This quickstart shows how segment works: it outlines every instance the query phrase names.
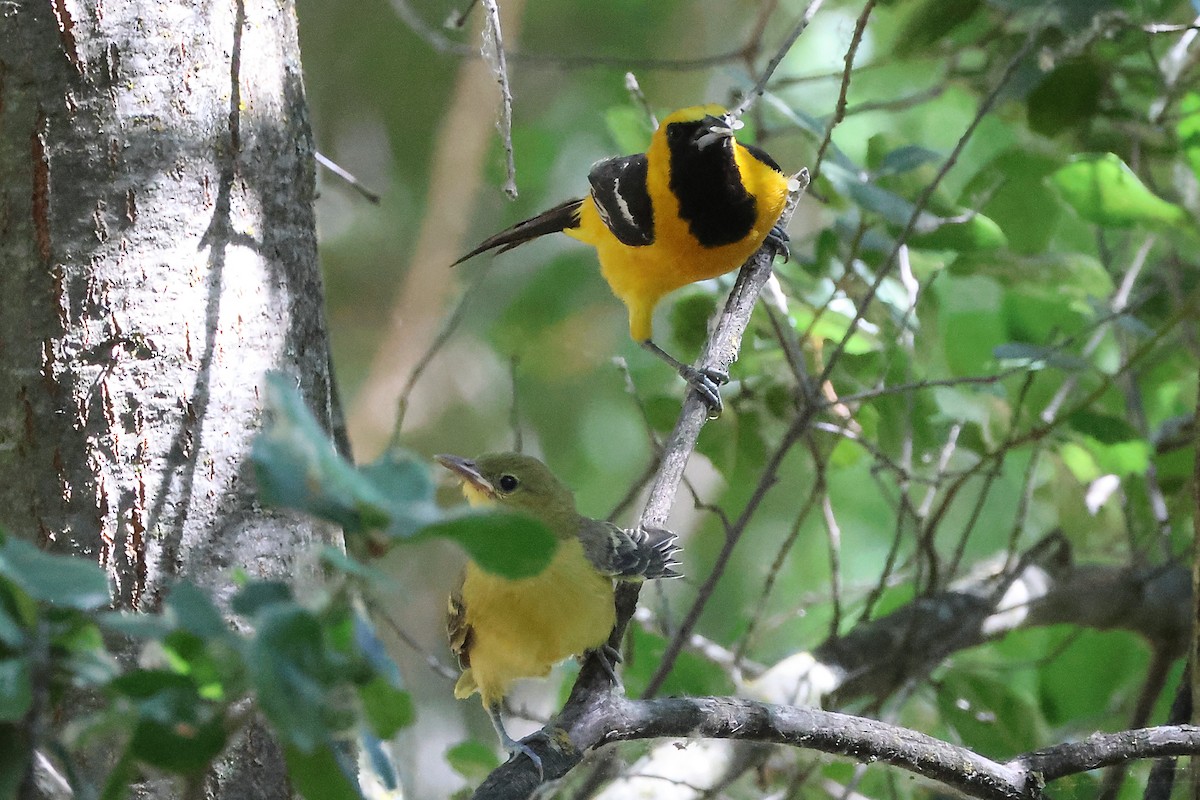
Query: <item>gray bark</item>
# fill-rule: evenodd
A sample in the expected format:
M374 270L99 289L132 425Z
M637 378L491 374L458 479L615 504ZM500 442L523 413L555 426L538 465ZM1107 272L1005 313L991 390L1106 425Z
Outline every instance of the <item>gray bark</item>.
M0 389L0 523L50 550L92 558L110 574L117 608L155 610L180 575L223 595L229 591L229 569L239 566L255 577L295 577L302 552L334 536L330 530L258 509L247 455L261 418L261 382L268 369L291 372L317 414L328 421L333 403L315 242L313 151L304 97L292 3L227 0L18 0L0 5ZM231 758L208 778L211 797L289 797L278 746L254 725Z

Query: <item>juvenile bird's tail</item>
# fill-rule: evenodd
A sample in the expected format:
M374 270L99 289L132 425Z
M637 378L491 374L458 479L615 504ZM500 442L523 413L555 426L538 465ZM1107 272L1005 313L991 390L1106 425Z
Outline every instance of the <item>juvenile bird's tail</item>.
M674 558L680 549L676 544L676 534L666 529L638 527L628 532L638 546L639 555L642 562L637 571L640 579L661 579L682 577L680 573L673 568L680 565Z
M472 669L468 668L462 672L455 685L453 691L456 699L465 699L480 689L479 688L474 678Z
M573 199L560 204L532 218L523 221L486 239L475 248L454 262L452 267L481 253L495 249L498 253L502 253L541 236L579 226L579 215L583 199Z

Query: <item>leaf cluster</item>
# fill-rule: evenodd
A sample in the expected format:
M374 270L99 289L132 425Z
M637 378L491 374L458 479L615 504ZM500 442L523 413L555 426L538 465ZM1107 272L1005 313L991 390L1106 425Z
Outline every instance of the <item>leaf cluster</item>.
M395 788L395 776L381 745L414 720L414 704L393 661L355 601L358 588L381 577L365 562L395 544L438 535L460 544L483 566L514 578L541 570L553 551L554 539L540 524L521 516L438 510L428 468L407 455L393 453L359 470L342 460L297 393L278 375L270 381L272 416L256 443L254 459L264 500L283 508L292 508L342 526L359 559L331 546L321 553L328 580L323 590L301 599L286 582L240 578L224 609L200 588L183 580L175 585L159 613L111 612L108 579L99 567L81 558L50 554L9 535L0 540L0 798L16 797L32 779L33 752L47 753L76 796L118 800L138 777L166 773L196 783L244 727L264 717L282 746L295 789L308 798L359 798L357 751L363 747L383 785ZM94 783L78 769L78 754L103 743L116 764L102 782ZM58 733L52 733L50 720L86 694L99 698ZM497 546L497 528L516 546Z

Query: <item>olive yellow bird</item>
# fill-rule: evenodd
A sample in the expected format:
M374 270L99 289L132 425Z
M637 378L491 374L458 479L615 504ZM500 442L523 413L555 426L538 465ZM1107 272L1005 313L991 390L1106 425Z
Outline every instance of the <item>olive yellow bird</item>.
M701 370L681 362L653 343L652 312L664 294L691 283L712 278L738 268L766 242L786 255L787 234L777 224L786 203L790 182L780 167L764 150L737 142L733 133L739 125L721 105L705 105L681 109L667 116L654 134L646 153L602 160L593 166L588 174L591 190L586 198L572 199L494 235L458 260L456 264L488 250L506 251L540 236L561 231L596 248L603 277L628 310L631 338L673 367L702 396L716 414L721 408L718 386L728 378L717 370Z
M478 691L503 746L511 754L526 753L541 772L541 760L529 747L510 738L503 725L501 703L516 679L546 676L553 665L569 657L597 650L614 681L613 663L619 657L606 643L615 624L614 581L677 577L675 534L659 529L623 529L611 523L579 515L572 493L537 458L515 453L493 453L472 460L450 455L439 455L435 458L462 480L463 491L471 505L493 505L527 514L543 523L556 537L556 549L546 569L530 578L510 579L484 570L468 560L461 585L450 597L447 630L451 647L463 671L454 688L456 698L463 699Z

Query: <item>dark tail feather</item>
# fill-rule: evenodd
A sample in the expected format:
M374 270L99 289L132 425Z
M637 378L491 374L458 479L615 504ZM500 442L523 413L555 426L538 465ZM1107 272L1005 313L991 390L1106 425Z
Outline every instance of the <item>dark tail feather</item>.
M668 530L656 528L638 528L634 534L639 540L640 550L646 562L640 573L646 579L660 579L680 577L680 573L673 568L680 564L674 559L680 549L676 544L676 535Z
M556 206L534 217L521 222L488 238L475 248L454 262L451 266L455 266L481 253L495 249L499 254L546 234L559 232L579 226L579 210L583 202L583 199L573 199Z

